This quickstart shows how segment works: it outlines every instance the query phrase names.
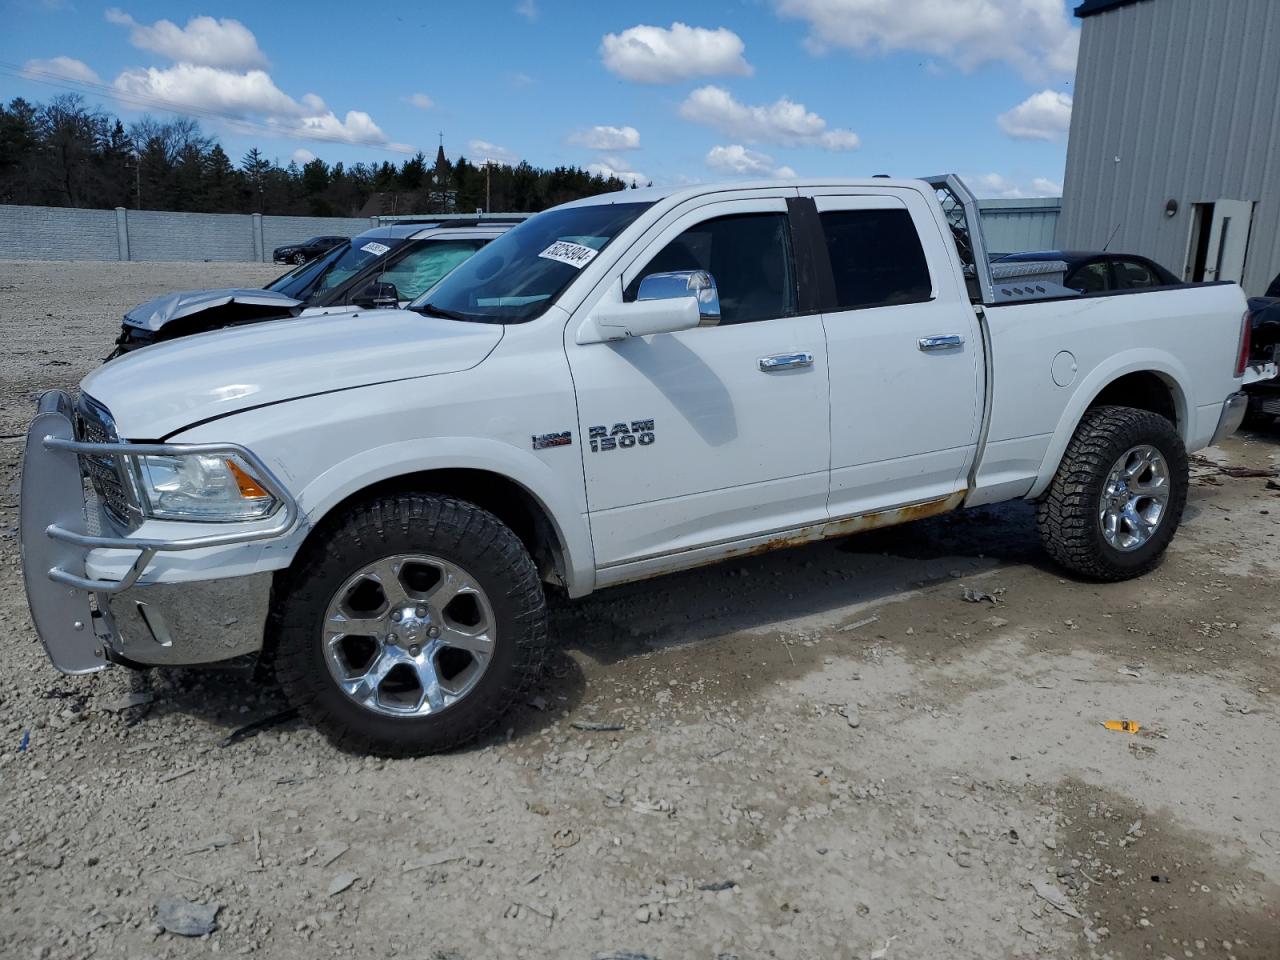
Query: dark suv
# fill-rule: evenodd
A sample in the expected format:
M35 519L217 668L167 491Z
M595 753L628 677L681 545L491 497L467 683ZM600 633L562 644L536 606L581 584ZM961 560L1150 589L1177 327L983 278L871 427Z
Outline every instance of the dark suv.
M349 238L342 236L317 236L303 242L277 247L273 252L273 261L279 263L291 263L299 265L315 259L337 246L346 243Z

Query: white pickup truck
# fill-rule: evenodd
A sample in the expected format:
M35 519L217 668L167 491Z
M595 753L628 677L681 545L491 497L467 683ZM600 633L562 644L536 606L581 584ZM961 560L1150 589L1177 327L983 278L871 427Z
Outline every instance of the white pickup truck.
M33 619L53 665L70 674L119 665L190 665L257 656L305 717L347 748L398 756L451 748L487 731L535 678L548 649L544 584L578 598L604 586L1005 499L1034 499L1046 550L1078 576L1114 581L1150 570L1173 537L1188 493L1187 454L1235 430L1246 406L1239 387L1248 350L1244 294L1231 283L1082 296L1047 279L1053 268L992 275L973 198L954 176L927 180L810 180L626 191L571 203L535 216L490 244L407 308L302 318L201 334L123 356L87 376L76 399L58 390L42 396L27 441L20 505L24 573Z

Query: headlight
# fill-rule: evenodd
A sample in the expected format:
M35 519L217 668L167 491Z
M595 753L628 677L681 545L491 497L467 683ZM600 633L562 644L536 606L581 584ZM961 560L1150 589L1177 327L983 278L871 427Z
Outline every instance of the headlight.
M241 521L267 517L277 508L279 502L252 473L247 465L234 455L203 454L153 455L136 457L134 473L143 515L158 519L205 521Z

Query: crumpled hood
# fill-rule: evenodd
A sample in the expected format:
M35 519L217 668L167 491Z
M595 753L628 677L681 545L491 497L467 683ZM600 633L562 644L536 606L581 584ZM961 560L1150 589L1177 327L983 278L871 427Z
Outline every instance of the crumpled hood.
M505 328L498 324L471 323L426 316L406 310L377 309L299 318L213 331L154 345L122 356L98 368L81 382L81 389L109 408L121 437L133 440L159 440L191 424L253 407L336 390L465 370L479 364L500 342Z
M173 320L189 317L198 313L235 304L258 307L278 307L282 316L292 315L303 302L276 292L259 289L228 288L224 289L184 291L163 295L130 310L123 316L126 325L154 332Z

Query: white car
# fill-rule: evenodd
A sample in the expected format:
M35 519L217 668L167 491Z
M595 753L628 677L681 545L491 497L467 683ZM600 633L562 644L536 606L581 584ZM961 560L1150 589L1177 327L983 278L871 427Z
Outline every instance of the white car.
M1117 581L1152 569L1175 534L1188 492L1187 454L1235 430L1243 413L1244 294L1230 283L1082 295L1047 279L1048 269L990 271L973 198L956 178L788 181L625 191L577 201L540 214L493 241L406 309L385 309L217 331L138 351L91 372L76 399L57 391L44 395L28 434L21 503L24 574L33 617L53 665L70 674L122 665L201 664L254 654L270 667L300 712L343 746L397 756L450 748L485 733L532 682L549 649L543 587L554 584L572 596L718 560L1009 499L1033 499L1046 550L1078 576Z

